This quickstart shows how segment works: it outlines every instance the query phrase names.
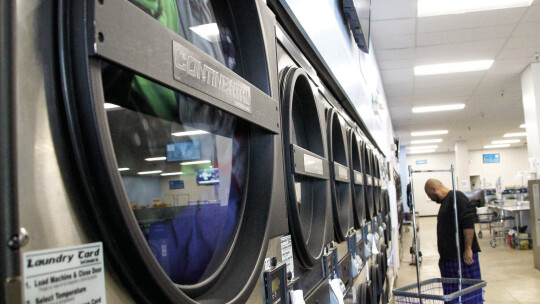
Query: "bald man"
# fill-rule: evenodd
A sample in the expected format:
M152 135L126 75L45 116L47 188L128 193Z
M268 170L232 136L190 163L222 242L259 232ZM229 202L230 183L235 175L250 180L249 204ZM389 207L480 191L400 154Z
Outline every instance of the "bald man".
M455 235L455 223L453 191L444 186L439 180L433 179L429 179L425 185L425 191L429 198L435 202L441 205L439 211L437 218L437 245L440 257L439 264L440 271L443 278L455 278L459 277L458 270L458 260ZM461 191L456 191L456 200L458 212L459 233L462 268L462 277L472 279L481 279L480 267L478 257L478 253L480 249L476 236L474 228L474 208L470 203L467 197ZM456 285L443 284L444 293L449 294L458 290ZM483 303L480 289L480 294L470 301L462 302L465 303Z

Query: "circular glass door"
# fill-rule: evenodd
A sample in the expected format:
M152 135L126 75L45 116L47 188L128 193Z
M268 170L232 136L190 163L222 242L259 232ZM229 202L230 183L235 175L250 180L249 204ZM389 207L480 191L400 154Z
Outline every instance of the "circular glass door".
M326 231L327 227L326 218L329 207L329 171L325 145L323 139L323 131L319 106L306 73L300 69L292 67L284 71L282 83L282 132L288 194L288 204L290 227L295 249L299 260L303 267L309 269L319 262L326 242Z
M327 127L330 173L333 217L334 221L334 230L337 242L345 241L349 228L355 224L349 222L351 210L352 196L350 182L351 181L349 163L348 150L345 144L347 132L345 128L345 123L338 113L335 109L329 109L327 116Z
M365 195L366 187L364 175L364 171L362 161L363 156L362 153L362 144L357 133L350 129L349 136L349 147L351 159L350 162L352 164L351 171L351 176L353 180L351 184L352 190L354 224L356 229L360 229L366 216Z
M66 1L62 3L61 59L67 115L75 153L87 197L89 214L93 214L96 229L112 258L114 268L137 302L182 303L203 303L210 302L235 303L245 301L258 280L267 245L266 235L272 198L271 182L254 189L253 182L258 179L272 180L274 164L273 150L276 136L250 115L249 110L233 111L212 97L214 87L239 100L246 86L253 94L253 112L261 111L257 98L262 98L263 104L274 101L260 90L269 87L266 67L258 69L263 75L250 76L250 68L243 64L249 57L266 58L255 48L250 56L240 51L241 40L237 20L243 14L236 9L241 4L248 11L257 9L254 3L246 2L169 0L165 1L96 1L94 7L83 2ZM159 66L164 62L185 68L186 75L203 80L207 87L174 77L181 85L161 77ZM135 43L148 51L122 54L115 53L115 39L122 39L122 34L131 37L140 25L145 31ZM160 49L144 41L156 37L172 37L161 42L173 47L182 47L183 52L177 57L152 58L146 54L159 54ZM253 18L241 24L251 29L251 39L264 45L259 20ZM94 48L98 55L89 54L88 37L93 31L86 19L95 15L97 32ZM252 76L257 87L248 82ZM274 125L280 122L276 113ZM173 78L172 68L167 77Z

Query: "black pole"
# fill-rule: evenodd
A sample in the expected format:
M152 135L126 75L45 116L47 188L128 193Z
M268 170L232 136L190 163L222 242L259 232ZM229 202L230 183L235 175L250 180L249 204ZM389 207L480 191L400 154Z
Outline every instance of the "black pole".
M0 0L0 303L5 304L20 301L21 293L20 286L18 215L16 181L16 171L15 116L15 49L15 1L7 0Z

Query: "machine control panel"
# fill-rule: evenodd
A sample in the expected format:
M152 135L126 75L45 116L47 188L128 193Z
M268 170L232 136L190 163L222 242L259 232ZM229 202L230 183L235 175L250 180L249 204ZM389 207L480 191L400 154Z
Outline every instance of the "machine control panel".
M323 273L324 277L330 279L334 279L336 276L338 262L337 259L337 249L335 248L330 248L327 253L325 253L322 259L323 267Z
M288 303L287 294L287 285L286 264L282 263L278 263L274 259L272 262L273 265L268 269L263 272L264 291L265 299L265 304L283 304Z

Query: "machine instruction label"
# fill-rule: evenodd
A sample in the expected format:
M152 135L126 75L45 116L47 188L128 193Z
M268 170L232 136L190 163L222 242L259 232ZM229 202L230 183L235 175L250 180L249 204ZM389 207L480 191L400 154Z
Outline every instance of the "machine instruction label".
M103 248L101 242L76 246L35 251L25 252L23 258L24 299L26 304L72 303L91 304L106 303L103 256Z
M293 254L292 243L291 239L291 235L286 235L288 236L283 236L281 239L281 244L282 262L286 263L287 274L289 271L292 275L292 278L294 278L294 273Z

